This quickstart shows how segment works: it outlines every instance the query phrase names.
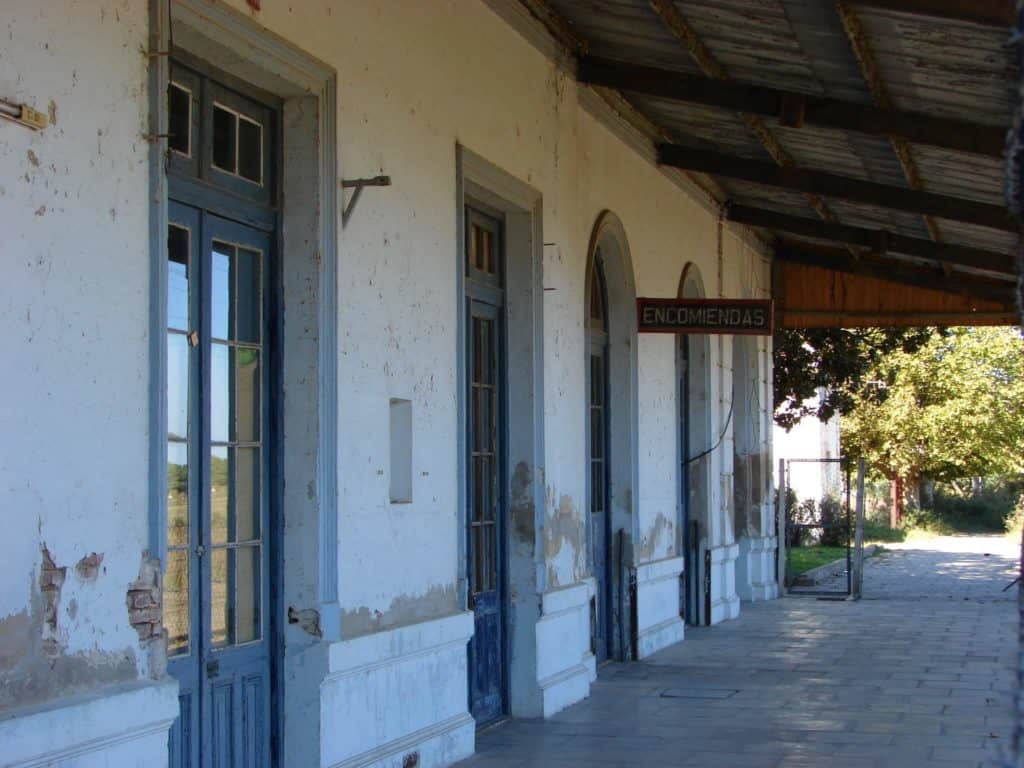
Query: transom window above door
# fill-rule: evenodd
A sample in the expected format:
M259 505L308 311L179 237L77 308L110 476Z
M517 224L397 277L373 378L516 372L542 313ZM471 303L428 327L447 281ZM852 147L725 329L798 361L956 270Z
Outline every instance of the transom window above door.
M168 170L173 173L192 178L204 185L212 186L260 203L273 204L272 154L275 112L267 106L240 94L177 63L172 69L168 92Z
M497 216L491 216L468 207L466 225L466 264L468 277L500 288L504 282L504 271L502 241L503 235L502 220Z

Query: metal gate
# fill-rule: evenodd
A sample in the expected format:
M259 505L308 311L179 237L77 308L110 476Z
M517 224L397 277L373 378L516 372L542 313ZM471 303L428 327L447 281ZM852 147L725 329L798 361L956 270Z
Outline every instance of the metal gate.
M839 458L784 459L785 526L786 538L784 550L786 554L785 582L788 594L843 598L853 594L853 514L851 500L851 477L850 464L844 456Z

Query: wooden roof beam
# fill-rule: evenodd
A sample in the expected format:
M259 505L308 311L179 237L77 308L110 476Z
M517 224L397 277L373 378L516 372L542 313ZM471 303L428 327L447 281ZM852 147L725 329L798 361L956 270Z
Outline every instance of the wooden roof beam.
M716 81L668 70L625 63L597 57L585 56L579 60L578 77L580 82L668 99L769 117L778 117L784 126L797 128L808 125L898 138L948 149L1001 158L1005 145L1005 130L1001 128L848 102L730 81Z
M878 107L888 109L892 108L892 102L870 43L860 23L859 16L847 3L839 0L835 5L846 35L870 92L874 104ZM909 144L901 137L890 137L890 144L911 189L925 189ZM939 242L943 239L937 223L931 216L923 216L923 222L932 240Z
M693 149L674 144L659 144L658 149L659 162L673 167L785 189L808 194L843 199L882 208L887 208L974 224L1017 234L1019 230L1006 208L1002 206L881 184L819 171L780 167L770 162Z
M723 83L731 82L732 78L725 67L716 59L708 47L680 11L673 0L648 0L648 4L667 30L683 47L707 77ZM779 166L789 168L795 167L797 163L760 116L741 110L737 113L742 121ZM806 193L805 197L812 208L825 221L837 221L837 217L822 198L814 194Z
M726 218L735 222L793 234L866 247L878 254L897 253L926 259L940 263L984 270L1009 276L1015 275L1015 263L1012 255L961 245L934 242L924 239L908 237L886 231L820 221L764 209L740 205L729 205L726 210Z
M892 282L951 293L965 295L988 301L1000 302L1011 308L1014 300L1014 287L1012 282L1002 282L958 273L954 279L947 278L941 270L911 265L895 260L868 254L855 258L842 250L823 247L815 247L782 240L774 253L774 259L826 268L834 271L865 275Z
M911 14L969 22L982 25L1009 28L1015 25L1014 0L851 0L857 5L877 8Z

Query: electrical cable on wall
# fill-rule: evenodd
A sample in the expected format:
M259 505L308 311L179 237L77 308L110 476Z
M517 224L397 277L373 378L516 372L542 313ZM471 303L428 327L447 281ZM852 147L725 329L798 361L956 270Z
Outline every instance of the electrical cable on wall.
M722 431L714 445L697 455L686 460L687 465L696 461L708 455L718 448L722 443L729 427L733 413L733 403L731 399L730 405Z

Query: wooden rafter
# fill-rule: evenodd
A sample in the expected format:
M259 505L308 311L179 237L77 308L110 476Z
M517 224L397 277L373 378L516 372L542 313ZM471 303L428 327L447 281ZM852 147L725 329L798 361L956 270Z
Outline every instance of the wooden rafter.
M726 211L726 218L734 222L810 237L866 247L877 254L896 253L927 259L940 263L989 271L1010 276L1015 274L1014 259L1011 255L972 247L945 243L937 243L924 239L904 236L886 231L825 222L764 209L738 205L729 205Z
M868 87L875 105L884 109L892 109L892 103L870 44L866 36L855 11L846 3L839 0L835 5L846 35ZM923 190L924 186L909 144L901 138L891 136L890 143L910 187L916 190ZM938 226L933 217L925 215L923 219L926 228L932 240L940 243L943 239Z
M858 5L867 6L906 13L969 22L982 25L1009 28L1014 25L1014 0L852 0Z
M547 32L558 46L559 54L570 60L585 57L589 48L588 42L550 6L547 0L519 0L520 4ZM655 123L642 113L617 89L598 86L593 89L612 112L639 134L656 144L660 141L672 141L672 135L663 127ZM720 206L725 197L724 192L703 176L680 171L687 179Z
M725 67L718 62L701 38L683 16L672 0L649 0L649 5L668 31L680 42L706 76L717 81L727 82L733 80ZM756 114L740 111L739 116L776 163L782 168L795 168L796 164L793 158L784 148L762 118ZM839 220L821 197L812 193L805 193L805 197L818 215L826 221L833 222Z
M743 121L763 145L775 164L705 151L698 152L672 143L671 134L631 104L628 85L591 83L594 94L655 145L660 163L690 177L721 203L722 191L712 182L715 176L743 179L802 192L825 222L836 223L834 215L822 198L829 197L852 200L875 207L925 213L1017 233L1018 229L1002 206L883 185L826 173L799 169L758 114L750 114L734 106ZM808 249L808 243L778 240L780 259L828 265L837 272L857 272L911 285L932 286L947 293L990 298L1005 304L1011 294L1009 278L991 279L958 269L953 280L939 268L904 258L878 255L890 251L948 264L970 258L976 260L958 266L980 268L1006 266L1003 254L878 233L870 230L870 239L854 226L831 231L833 241L846 244L846 250L824 247ZM556 54L570 70L569 60L588 62L589 45L574 25L564 18L545 0L518 0L560 46ZM680 18L684 26L670 29L721 91L732 91L736 85L669 0L647 0L654 9ZM807 118L808 109L825 123L827 106L816 104L813 97L788 97L779 109L780 124L789 126L801 120L816 124ZM911 133L920 128L899 124L904 114L861 105L865 113L890 122L884 129L876 125L862 132L896 136L923 143L921 136ZM954 148L958 151L984 150L979 154L995 154L991 129L951 120L948 134L978 129L978 141ZM913 250L931 247L926 256L917 256ZM901 250L891 248L893 240ZM806 218L811 225L822 224ZM842 130L857 130L843 125ZM940 146L947 142L937 137Z
M637 65L584 55L579 62L577 75L580 82L689 103L693 103L768 117L778 117L786 127L798 128L806 125L892 137L954 150L996 157L1002 157L1005 143L1005 130L1001 128L819 97L771 88L691 76L675 71Z
M874 206L939 217L1017 233L1018 228L1004 207L965 199L880 184L818 171L781 167L769 162L702 150L696 150L673 144L658 145L659 161L663 164L687 170L781 188L808 194L839 198Z

